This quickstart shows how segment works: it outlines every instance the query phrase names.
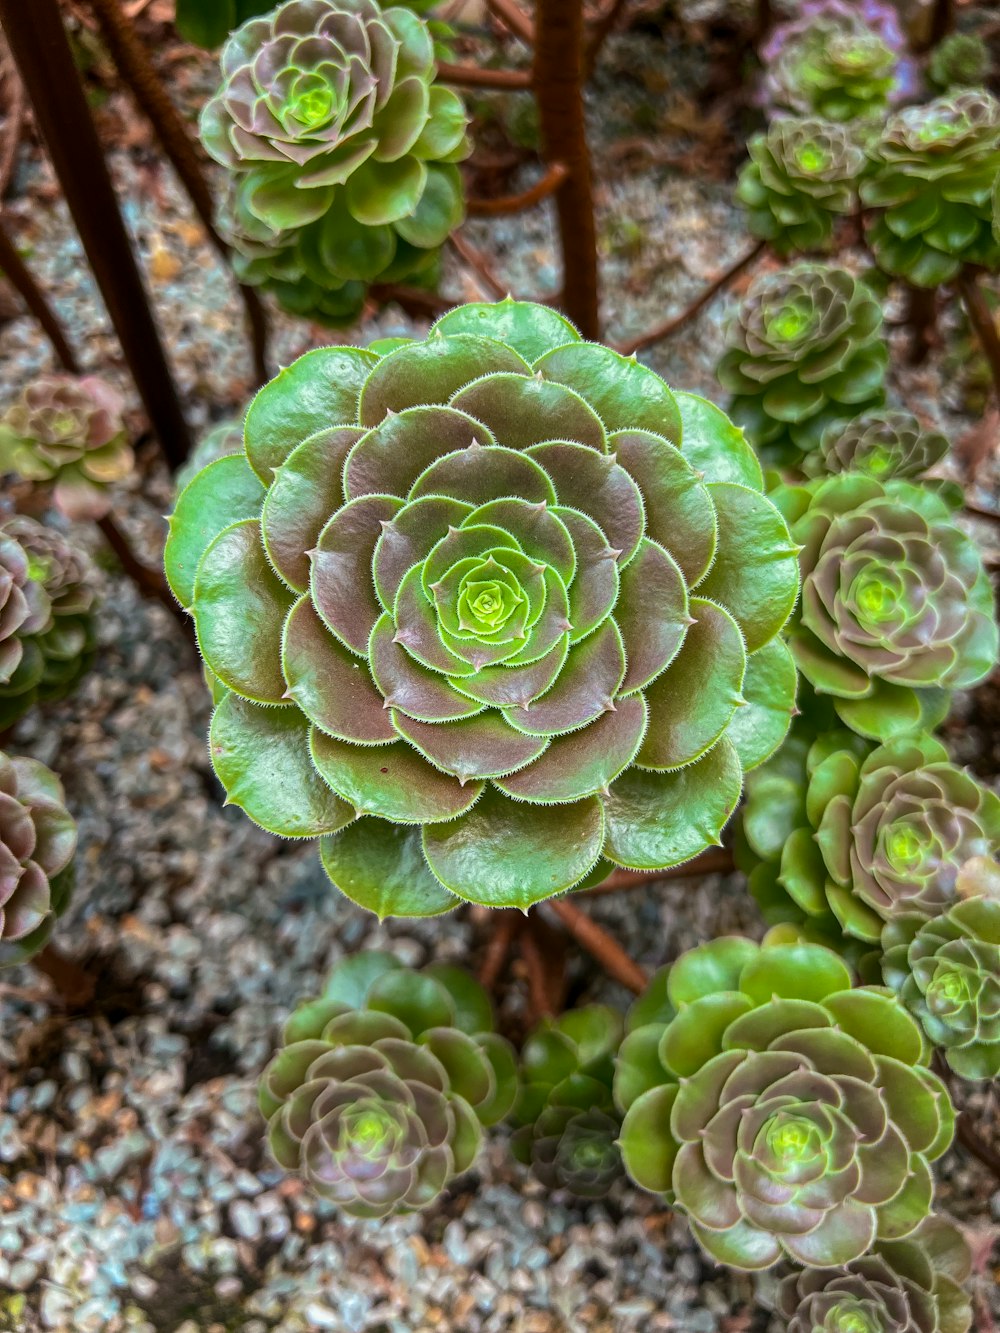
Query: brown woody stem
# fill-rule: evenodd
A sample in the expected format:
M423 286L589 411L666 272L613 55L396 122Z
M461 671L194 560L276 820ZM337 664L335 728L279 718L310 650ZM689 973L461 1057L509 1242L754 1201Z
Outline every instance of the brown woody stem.
M614 29L621 14L628 0L611 0L591 26L587 37L585 59L585 67L588 78L592 74L604 44Z
M436 319L454 306L454 301L445 298L432 291L400 284L386 283L372 285L369 289L369 296L378 304L397 303L410 317Z
M671 336L682 328L704 308L712 299L760 256L766 248L766 241L760 241L715 278L685 310L641 335L617 346L617 350L623 355L631 355L648 346Z
M462 87L480 87L513 90L526 90L531 87L532 77L527 71L485 68L470 65L439 62L437 70L438 79L444 83Z
M125 574L135 585L142 596L148 599L159 601L184 628L187 635L191 633L190 620L174 598L161 574L137 558L125 534L111 515L107 514L97 520L97 525L117 558Z
M956 1138L962 1145L1000 1180L1000 1152L984 1140L974 1126L968 1111L964 1110L957 1116L956 1127Z
M644 990L648 980L645 970L631 958L612 936L582 911L564 898L552 898L546 903L576 942L596 959L610 977L635 993L640 993Z
M459 232L453 232L449 238L449 242L461 259L476 276L489 294L498 299L503 299L509 294L507 289L495 275L484 255Z
M534 28L530 18L513 0L487 0L488 9L516 36L530 46L534 41Z
M92 999L96 991L97 977L66 956L50 943L31 959L31 965L49 979L66 1008L76 1010L84 1008Z
M924 364L932 348L937 324L937 291L933 288L925 288L909 285L907 295L907 305L905 321L910 333L910 343L908 361L910 365L917 366Z
M542 1017L555 1015L559 1008L559 1002L551 990L544 957L535 927L537 918L529 918L519 936L519 945L527 976L531 1017L534 1022Z
M494 989L502 973L512 946L524 923L524 916L515 909L503 909L490 915L489 924L493 932L488 940L478 974L479 983L489 992Z
M68 343L60 322L20 256L5 227L0 222L0 269L21 297L48 339L62 367L70 373L79 374L80 367L75 354Z
M665 870L633 871L621 869L615 871L599 884L592 888L580 891L584 895L597 896L644 887L649 884L673 879L692 878L711 873L728 873L734 869L733 857L728 849L721 848L709 850L688 862Z
M552 164L538 182L528 189L517 194L488 199L469 198L466 202L466 211L471 216L495 216L513 214L523 211L537 204L554 193L567 180L569 173L567 167L559 162Z
M22 135L27 104L24 86L15 68L11 64L10 77L12 85L10 103L7 114L8 119L0 162L0 201L5 196L13 176Z
M545 160L551 166L562 163L568 173L554 194L563 270L562 307L586 339L597 340L600 334L597 246L592 170L584 116L583 89L586 77L583 0L538 0L536 7L536 32L533 74Z
M958 280L958 288L969 319L989 366L997 395L1000 401L1000 340L994 320L974 274L970 269L964 269Z
M195 149L186 127L150 60L149 54L120 8L119 0L90 0L90 5L99 22L105 42L118 70L151 124L167 156L173 165L213 245L228 265L231 253L214 226L212 198ZM266 314L257 294L251 287L239 285L250 332L255 374L258 385L268 379Z

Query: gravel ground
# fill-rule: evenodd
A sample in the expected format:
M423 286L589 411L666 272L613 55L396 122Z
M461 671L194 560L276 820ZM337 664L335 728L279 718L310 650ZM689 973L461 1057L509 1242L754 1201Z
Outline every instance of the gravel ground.
M467 912L437 922L380 924L330 891L313 846L278 842L223 806L204 743L210 707L193 652L161 607L140 601L130 584L106 568L99 663L73 700L23 721L9 748L38 757L59 771L81 828L79 889L56 938L64 951L100 974L96 998L83 1014L66 1013L37 972L4 973L0 995L0 1329L152 1333L481 1331L485 1333L647 1333L763 1333L770 1328L760 1291L702 1258L683 1224L649 1196L621 1187L600 1205L547 1195L511 1161L502 1131L493 1131L479 1164L437 1205L421 1215L376 1224L344 1221L266 1161L254 1087L285 1015L345 952L388 947L408 964L469 959L485 940ZM638 128L655 144L648 114L681 116L684 99L658 97L672 73L663 48L633 35L618 40L603 86L598 144L610 335L627 337L682 306L745 245L727 181L698 182L654 163L618 171L616 143ZM148 274L189 417L197 429L238 407L249 389L249 366L231 283L206 246L173 182L141 139L112 154L112 167ZM26 153L10 209L16 233L90 367L128 382L72 231L43 162ZM649 968L718 933L761 930L738 877L715 876L593 901L592 912ZM468 229L515 293L543 293L556 285L548 216L543 211ZM941 1163L941 1201L980 1237L982 1287L1000 1316L989 1252L1000 1223L1000 1193L984 1168L957 1149ZM712 394L724 302L716 302L681 338L653 349L648 360L674 383ZM120 518L148 559L159 552L171 485L155 462L121 499ZM50 361L30 320L14 318L0 327L0 399ZM999 709L994 688L965 702L960 757L995 776ZM934 366L901 377L898 392L960 434L970 423L949 410ZM578 958L571 963L571 992L578 1000L628 998ZM283 364L327 334L278 317L274 353ZM995 1088L967 1098L983 1134L1000 1134ZM365 340L412 327L392 309L364 328ZM449 267L446 291L458 299L478 294L469 277ZM501 1016L514 1022L523 996L518 977L504 992ZM186 95L210 83L205 62L185 65ZM115 97L101 111L105 128L131 124ZM996 462L986 461L977 498L990 504Z

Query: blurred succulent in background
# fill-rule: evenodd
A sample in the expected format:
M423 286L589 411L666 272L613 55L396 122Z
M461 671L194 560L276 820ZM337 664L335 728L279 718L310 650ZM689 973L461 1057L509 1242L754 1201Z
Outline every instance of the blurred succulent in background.
M903 1239L930 1213L934 1187L928 1164L943 1153L953 1137L954 1116L944 1084L929 1070L921 1030L899 1001L880 988L854 987L846 964L831 950L808 944L759 945L741 937L723 937L689 951L655 976L628 1018L629 1031L619 1055L614 1092L625 1113L620 1143L627 1172L640 1186L669 1197L686 1212L697 1240L714 1259L740 1269L764 1269L786 1256L809 1267L844 1265L860 1258L876 1242Z
M0 524L0 729L6 728L37 702L50 702L67 696L92 664L96 645L95 607L97 599L93 569L87 556L58 532L27 517L17 515Z
M815 114L840 123L883 112L891 102L911 91L916 81L913 63L904 55L905 44L894 5L873 0L860 4L841 0L805 0L793 18L776 25L760 55L765 68L760 100L770 114L776 109Z
M605 1005L592 1004L543 1021L526 1040L520 1056L521 1088L511 1118L516 1128L511 1141L513 1154L550 1188L565 1188L581 1198L602 1198L623 1173L617 1141L621 1123L612 1098L614 1062L623 1034L622 1016Z
M266 829L285 836L322 836L321 856L332 881L352 899L382 914L433 915L466 900L522 908L608 871L605 861L637 868L678 864L716 842L740 795L743 773L773 753L789 725L797 677L779 633L797 599L799 562L783 519L763 493L760 467L741 434L717 408L689 394L674 395L652 370L580 337L563 318L547 307L507 301L454 309L419 340L380 354L341 346L309 352L262 390L246 415L245 453L210 464L181 494L171 520L165 567L175 595L192 612L205 662L229 690L212 719L210 754L230 798Z
M243 451L243 433L242 420L235 418L220 421L203 435L184 464L177 471L174 478L175 489L179 493L202 468L222 457Z
M443 241L463 217L461 178L454 164L468 153L465 107L455 92L435 84L435 45L426 22L407 7L381 7L372 0L289 0L265 17L251 19L228 38L221 55L222 86L201 114L201 138L209 154L235 175L219 219L223 231L241 255L236 270L245 281L272 286L287 307L331 323L349 322L359 312L367 283L426 276Z
M65 373L51 373L34 378L0 420L0 472L11 471L26 480L53 484L53 499L58 509L70 519L97 519L106 514L112 505L108 485L126 478L132 470L134 459L123 420L124 401L116 389L94 376L80 377Z
M976 34L955 32L946 36L930 53L927 70L928 78L934 87L945 93L961 89L980 88L990 76L992 63L989 48L981 37Z
M904 481L882 482L867 474L851 472L798 487L779 487L772 495L788 517L794 538L801 543L802 599L788 640L798 668L818 693L831 696L841 718L853 729L878 740L928 723L926 696L972 686L987 676L997 660L998 642L992 588L977 547L955 524L949 506L929 489Z
M969 1248L957 1227L937 1215L929 1217L906 1240L878 1243L870 1254L839 1268L812 1268L791 1274L781 1282L776 1303L778 1311L788 1320L787 1333L967 1333L972 1324L972 1306L962 1286L970 1274L971 1262Z
M883 382L888 353L883 334L881 304L872 289L845 270L814 263L804 263L756 277L727 329L727 346L717 369L721 386L734 395L730 410L737 422L745 428L752 444L769 460L796 464L803 454L819 448L825 431L883 403L885 395Z
M848 128L811 116L773 118L766 130L752 137L747 147L751 158L740 174L736 195L748 211L748 230L756 237L768 241L777 254L828 249L832 241L835 218L850 213L855 204L857 184L868 159Z
M921 287L933 287L953 280L967 263L995 270L1000 266L1000 247L993 233L993 187L1000 171L1000 103L989 93L981 90L963 92L894 113L887 121L877 142L870 148L876 167L861 183L861 198L868 207L881 210L870 229L869 240L878 264L889 273Z
M889 920L882 939L884 954L882 968L886 983L893 988L921 1024L928 1039L942 1051L950 1067L965 1079L992 1079L1000 1075L1000 900L980 896L953 903L946 911L928 920L916 914L904 914Z
M183 39L207 49L220 47L232 32L252 18L267 14L275 8L275 0L176 0L176 26ZM429 19L429 26L436 39L440 59L450 59L449 55L440 53L449 46L453 31L450 25L439 20ZM437 7L437 0L401 0L402 7L425 15Z
M750 885L769 922L832 917L847 935L878 943L884 922L908 913L924 919L946 909L955 900L960 869L969 858L992 855L1000 845L1000 799L951 762L939 741L924 733L903 737L876 748L863 746L847 732L828 732L807 746L798 738L750 781L741 832L750 850L765 863L751 872Z
M392 955L372 950L349 957L333 968L322 996L299 1005L285 1025L282 1047L263 1075L258 1102L268 1124L269 1146L279 1166L300 1173L310 1188L354 1216L373 1218L426 1206L475 1161L483 1127L501 1120L510 1109L517 1091L515 1056L506 1042L493 1033L490 1003L480 985L460 969L438 965L419 972L403 967Z
M63 787L53 772L35 759L12 757L0 751L0 967L22 963L46 944L54 922L67 907L72 888L74 855L77 841L77 825L65 806Z
M831 475L847 472L862 473L883 482L900 479L920 479L948 454L948 440L942 433L924 427L911 412L895 409L882 409L862 414L843 426L833 426L825 433L819 450L807 456L803 462L804 471L811 476Z

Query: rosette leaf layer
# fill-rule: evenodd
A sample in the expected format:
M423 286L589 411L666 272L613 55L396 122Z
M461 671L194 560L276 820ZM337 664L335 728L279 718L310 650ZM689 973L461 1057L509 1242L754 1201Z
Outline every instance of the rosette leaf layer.
M978 897L953 903L946 911L929 919L913 914L903 914L887 923L882 942L885 951L882 964L884 978L920 1022L929 1040L941 1049L952 1070L966 1079L992 1079L1000 1075L1000 900Z
M996 269L1000 264L1000 246L993 234L992 191L1000 169L1000 104L988 91L972 90L901 110L889 118L873 150L875 170L861 185L861 197L868 206L882 210L870 230L869 240L879 265L886 271L924 288L952 281L966 263Z
M55 373L32 379L0 421L0 472L10 470L28 480L53 484L53 498L58 509L71 519L97 519L108 512L111 502L108 485L128 477L134 462L123 419L124 402L117 390L97 377Z
M604 1005L594 1004L570 1011L556 1019L545 1019L525 1041L520 1060L521 1088L510 1119L516 1127L511 1141L513 1154L550 1188L565 1188L582 1198L602 1198L623 1174L618 1143L621 1122L612 1097L614 1062L623 1034L621 1015Z
M193 615L206 663L229 691L212 721L212 759L230 797L262 826L285 836L324 835L320 852L331 880L353 899L382 913L429 915L455 906L455 896L493 906L526 906L578 884L602 859L635 868L679 864L717 840L739 797L743 771L765 760L787 730L796 685L790 658L778 635L797 597L797 556L780 513L762 493L760 468L741 435L718 409L691 395L674 395L650 369L580 338L564 319L545 307L511 302L460 307L440 320L427 338L384 354L337 347L308 353L259 393L246 418L246 455L220 460L199 474L177 501L165 560L172 588Z
M690 951L656 977L634 1008L618 1062L615 1093L626 1112L621 1137L625 1168L638 1185L671 1196L688 1215L696 1238L713 1258L736 1268L763 1269L786 1257L811 1267L851 1264L876 1242L910 1236L930 1211L934 1185L928 1164L948 1148L955 1120L944 1084L926 1067L926 1048L919 1027L895 997L878 987L851 987L851 974L836 953L815 944L764 945L729 936Z
M794 464L821 444L824 431L834 423L844 424L859 413L882 405L887 351L882 332L882 309L872 289L845 270L815 263L804 263L756 277L727 330L727 347L717 369L721 385L734 395L730 410L757 449L776 462Z
M925 919L944 910L955 900L960 870L970 858L990 855L1000 843L1000 799L951 762L942 744L921 732L865 749L847 732L820 735L808 748L799 739L752 777L742 823L743 838L763 864L751 873L751 888L771 922L834 917L845 934L876 943L884 922L909 913Z
M238 419L234 418L221 421L202 436L189 457L175 475L175 485L178 492L184 488L202 468L222 457L243 451L243 435L242 422Z
M495 1123L510 1111L517 1085L515 1058L508 1044L492 1031L492 1013L485 992L466 972L445 965L418 972L403 967L389 954L368 951L344 960L332 971L322 997L303 1003L286 1023L282 1047L263 1075L259 1096L272 1152L279 1165L299 1173L314 1191L356 1217L377 1218L426 1206L475 1161L483 1126Z
M846 127L819 118L781 116L771 121L767 130L752 137L748 145L750 160L741 173L736 195L747 209L749 232L768 242L777 253L803 252L830 248L835 217L849 214L854 204L856 184L867 162L866 155Z
M72 863L77 841L77 825L65 807L63 789L57 777L39 761L0 753L0 966L15 965L30 957L47 942L54 920L65 910L72 887Z
M35 703L52 701L69 695L93 661L96 643L94 571L87 556L56 531L25 516L16 515L0 525L0 635L0 727L9 726Z
M456 163L467 154L466 113L458 94L436 84L434 40L427 23L406 6L381 7L373 0L289 0L267 16L251 19L230 36L221 54L222 86L202 112L201 137L208 152L234 175L221 216L221 227L239 252L238 271L245 281L272 285L288 308L336 323L351 320L361 307L366 282L432 279L438 248L463 216L462 189Z
M779 1286L777 1309L788 1320L787 1333L967 1333L972 1324L972 1304L962 1288L971 1270L969 1248L956 1227L937 1216L931 1216L906 1240L880 1243L869 1254L843 1267L807 1269L786 1277Z
M848 473L804 486L779 488L774 494L801 546L802 600L789 640L798 668L819 694L830 696L845 723L863 734L879 739L921 726L926 695L972 686L988 675L996 661L998 640L992 589L976 545L955 526L949 506L928 488L905 482L883 482L862 473Z
M880 481L921 478L948 454L949 446L946 437L938 431L925 428L912 413L895 408L863 413L843 427L834 426L824 436L820 450L804 459L804 471L813 476L859 471Z

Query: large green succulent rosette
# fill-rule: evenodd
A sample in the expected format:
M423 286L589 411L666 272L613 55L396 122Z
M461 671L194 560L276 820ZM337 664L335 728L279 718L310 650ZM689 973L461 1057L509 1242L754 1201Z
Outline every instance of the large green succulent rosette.
M878 1243L870 1254L839 1268L811 1268L789 1275L779 1285L777 1309L787 1320L787 1333L967 1333L972 1324L972 1305L962 1286L971 1272L970 1250L959 1229L938 1215L929 1217L906 1240Z
M620 1013L602 1004L591 1004L542 1021L527 1038L520 1054L521 1087L510 1117L516 1129L511 1140L512 1152L549 1188L563 1188L582 1198L601 1199L623 1175L618 1141L621 1121L612 1097L614 1062L624 1032Z
M886 983L894 989L921 1024L929 1040L941 1049L950 1067L964 1079L992 1079L1000 1075L1000 900L978 897L953 903L946 911L928 920L916 914L904 914L888 922L884 933L882 970Z
M953 280L967 263L995 270L1000 266L1000 248L993 234L992 191L1000 169L1000 104L988 91L972 90L901 110L889 118L874 150L875 170L861 185L862 200L870 207L881 210L868 236L878 264L886 271L920 287L934 287Z
M845 731L831 731L811 741L796 735L773 760L751 776L741 823L742 839L750 850L750 887L770 923L807 921L877 944L885 922L910 913L924 920L945 910L955 900L960 872L967 860L992 854L1000 843L1000 798L952 763L940 742L922 732L874 747Z
M739 799L744 771L767 759L787 730L796 685L791 660L778 636L797 597L797 557L782 517L762 492L760 467L738 429L705 400L672 391L649 369L578 337L571 325L546 307L511 302L461 307L441 319L426 338L386 353L336 347L308 353L258 394L245 420L246 453L211 464L182 493L171 520L165 566L177 598L192 611L206 664L229 690L212 720L211 757L230 798L265 828L284 836L322 836L321 854L330 877L349 897L381 913L428 915L467 901L525 908L601 872L601 860L636 868L678 864L715 842Z
M930 1211L934 1189L929 1164L948 1147L955 1119L945 1087L927 1067L927 1048L917 1024L887 989L851 986L851 974L839 956L817 944L760 945L732 936L698 947L655 976L629 1017L629 1033L620 1051L614 1089L625 1114L621 1143L626 1170L639 1186L668 1196L686 1212L697 1240L712 1257L735 1268L764 1269L786 1257L810 1267L841 1265L858 1259L876 1243L910 1236Z
M819 448L826 430L884 402L884 376L887 359L881 306L872 289L846 270L815 263L803 263L756 277L727 329L727 347L716 369L721 386L734 395L729 411L764 457L778 464L799 465L803 456Z
M772 496L788 518L795 539L801 544L802 600L788 639L799 670L818 694L830 697L843 722L864 735L880 740L925 725L938 692L967 688L987 677L997 659L998 639L992 588L976 545L955 525L950 506L930 489L902 481L882 482L869 475L851 472L798 487L779 487Z
M263 1074L258 1101L268 1124L268 1143L278 1165L299 1173L314 1191L356 1217L377 1218L426 1206L475 1161L484 1126L498 1122L508 1113L518 1088L513 1050L492 1031L492 1013L485 991L466 973L450 966L435 966L416 973L385 952L371 951L348 958L333 968L322 996L299 1005L285 1026L282 1047Z

